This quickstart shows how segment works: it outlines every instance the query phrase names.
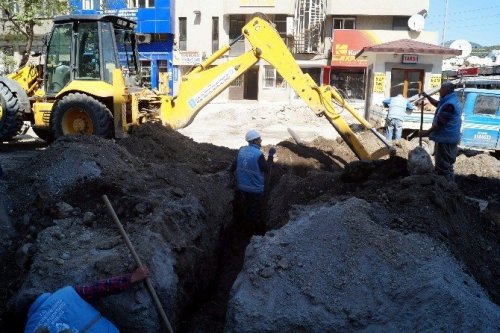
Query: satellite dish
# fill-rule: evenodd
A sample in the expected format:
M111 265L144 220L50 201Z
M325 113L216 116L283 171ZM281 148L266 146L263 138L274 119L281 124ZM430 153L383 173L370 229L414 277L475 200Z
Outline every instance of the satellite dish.
M466 57L470 55L472 50L472 47L470 43L466 40L455 40L450 44L450 48L460 50L462 51L462 53L460 57Z
M413 14L408 20L408 28L409 26L410 30L420 32L424 29L425 19L422 15L418 14Z

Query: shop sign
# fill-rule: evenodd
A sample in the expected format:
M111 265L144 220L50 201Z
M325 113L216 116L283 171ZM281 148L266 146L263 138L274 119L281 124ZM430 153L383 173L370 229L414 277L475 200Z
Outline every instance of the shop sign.
M430 78L429 84L429 88L432 89L437 88L441 86L441 75L432 75Z
M358 30L334 30L332 34L333 43L332 48L332 58L331 65L339 67L367 67L367 62L366 58L356 58L356 54L360 52L365 47L371 46L380 43L380 40L377 35L370 31Z
M417 64L418 62L418 55L412 54L403 54L402 59L402 63L405 64Z
M200 51L174 51L173 56L173 65L180 66L178 65L185 66L183 65L190 66L200 64L202 60L202 55Z
M383 93L385 90L385 73L375 73L374 76L374 83L373 92L376 93Z
M239 0L240 6L243 7L274 7L275 5L275 0Z
M479 68L461 68L457 70L457 75L460 76L478 76L479 74Z

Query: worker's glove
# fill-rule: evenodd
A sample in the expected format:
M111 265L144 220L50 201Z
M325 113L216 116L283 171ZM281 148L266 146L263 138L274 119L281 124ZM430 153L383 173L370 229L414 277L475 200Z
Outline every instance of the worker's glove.
M269 150L268 156L271 157L273 157L275 155L276 151L277 150L273 147L272 146Z

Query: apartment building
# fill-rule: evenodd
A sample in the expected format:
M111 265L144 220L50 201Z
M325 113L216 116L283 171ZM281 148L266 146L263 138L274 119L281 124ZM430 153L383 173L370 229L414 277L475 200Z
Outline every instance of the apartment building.
M371 1L361 0L223 0L212 1L210 7L202 0L186 0L176 5L176 42L174 48L174 92L184 74L194 65L200 62L224 44L232 43L241 33L241 27L255 15L264 16L273 22L303 71L309 74L319 84L331 84L341 91L347 98L373 101L387 97L398 90L405 95L409 95L427 86L440 84L442 58L455 54L446 48L422 46L436 44L437 33L424 30L425 20L429 6L429 0L415 0L404 2L397 0ZM232 85L220 98L233 99L276 100L291 100L295 95L280 75L264 61L260 61ZM227 61L249 50L251 45L239 40L219 62ZM410 41L407 48L388 52L368 48L397 41ZM368 56L380 52L387 55L390 59ZM381 74L385 75L381 89Z

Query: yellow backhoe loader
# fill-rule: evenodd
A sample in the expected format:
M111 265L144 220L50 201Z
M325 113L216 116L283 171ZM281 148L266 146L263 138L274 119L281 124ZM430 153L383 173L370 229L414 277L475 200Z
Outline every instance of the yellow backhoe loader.
M246 38L252 49L224 63L214 66L214 62L230 50L231 45L226 45L182 77L178 95L173 97L150 90L141 85L134 21L116 16L69 15L54 18L54 27L48 39L44 63L40 65L28 65L0 80L0 141L9 140L17 134L24 121L29 121L36 134L48 142L60 136L81 133L96 135L108 138L125 136L132 126L152 121L177 129L187 126L202 108L261 59L273 66L317 116L325 116L361 161L377 159L389 152L389 145L383 137L345 101L335 88L328 86L318 86L308 74L304 74L272 24L256 16L244 26L240 38ZM348 111L379 140L384 143L384 148L372 153L368 152L339 113L338 106Z

